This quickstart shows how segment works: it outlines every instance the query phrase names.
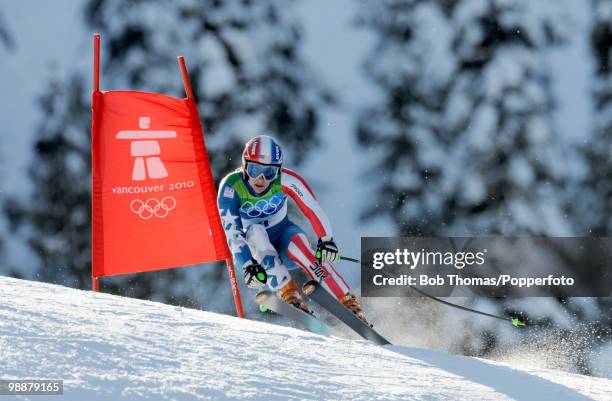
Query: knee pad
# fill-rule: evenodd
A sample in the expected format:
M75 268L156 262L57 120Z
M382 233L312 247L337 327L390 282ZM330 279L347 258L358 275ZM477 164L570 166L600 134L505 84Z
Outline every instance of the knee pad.
M247 243L251 249L252 253L261 253L265 251L275 250L269 239L268 234L264 226L260 224L253 224L248 227L246 231L246 239Z

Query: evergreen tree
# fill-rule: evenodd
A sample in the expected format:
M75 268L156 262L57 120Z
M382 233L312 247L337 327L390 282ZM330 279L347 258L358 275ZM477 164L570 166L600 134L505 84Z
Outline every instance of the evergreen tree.
M375 194L373 205L365 210L364 217L388 216L401 235L433 235L484 236L494 234L518 235L529 234L565 236L573 234L573 227L567 214L572 208L566 196L569 172L561 139L554 131L551 75L546 62L546 51L566 42L571 25L564 2L549 2L481 0L441 0L425 2L414 0L387 0L360 3L359 25L374 32L376 44L365 63L366 76L379 88L379 94L358 115L356 133L361 145L379 159L377 165L367 167L377 177L367 182ZM576 331L553 329L560 316L579 322L603 316L598 301L583 303L561 297L540 311L536 301L526 304L509 299L472 299L477 308L496 308L499 313L516 314L525 305L531 305L530 326L552 331L557 338L573 342ZM491 355L500 350L502 339L510 335L495 322L483 321L476 324L461 323L461 334L448 334L454 351L472 355ZM588 339L584 337L571 362L579 372L588 373L589 367L585 361L595 336ZM604 325L595 324L592 331L610 337ZM407 311L415 304L409 299L403 299ZM609 45L609 36L603 41Z
M300 54L301 38L300 28L291 15L294 3L272 0L196 1L182 2L123 0L90 0L84 9L87 25L102 35L102 89L136 89L184 97L176 55L185 54L194 92L206 132L207 145L214 175L217 180L238 164L245 139L260 133L269 132L278 137L294 162L300 162L317 143L316 131L319 109L332 102L331 95L317 83ZM21 227L41 262L41 279L84 288L89 288L91 267L90 244L91 199L90 186L90 107L91 87L88 72L75 71L69 80L54 79L40 100L42 116L36 144L36 158L30 170L35 189L33 203L14 200L7 205L7 213L15 228ZM188 305L194 304L227 312L233 309L225 268L183 268L104 280L101 287L106 291ZM216 297L222 301L219 305L211 304Z
M14 42L12 37L10 33L2 13L0 9L0 55L4 53L6 49L7 50L11 50L14 46ZM4 250L4 242L1 233L0 235L0 255L2 255ZM3 197L2 191L0 189L0 201ZM8 272L9 274L13 271L9 270Z
M1 11L0 9L0 44L4 45L4 47L8 48L12 48L14 45L14 41L11 34L10 33L8 27Z
M371 168L382 178L373 181L378 198L375 206L366 211L367 216L381 214L390 216L403 234L439 234L472 235L532 233L562 235L571 231L565 219L566 208L562 195L565 171L551 117L553 109L549 75L543 55L548 48L563 41L567 22L562 18L563 4L522 1L443 0L428 2L405 0L389 1L363 4L361 24L375 32L378 43L366 61L366 74L380 89L381 98L363 110L358 121L357 134L364 147L380 151L379 168Z
M595 76L593 94L595 109L595 131L592 139L585 145L585 154L589 164L590 173L586 181L586 190L594 195L595 200L596 220L591 229L595 235L609 236L612 231L612 158L610 154L610 149L612 145L612 4L608 1L593 0L594 14L594 23L591 35L591 47L593 52L595 64Z
M590 235L608 237L612 232L612 158L610 152L612 148L612 3L604 0L594 0L591 2L593 11L593 24L590 37L591 46L595 67L592 93L594 108L594 130L590 140L586 141L582 149L588 165L588 172L578 195L580 200L579 204L583 216L586 221ZM586 299L584 303L575 303L571 309L573 314L579 316L590 315L593 322L589 328L597 340L595 345L601 345L605 348L612 336L612 317L609 312L612 308L612 297Z

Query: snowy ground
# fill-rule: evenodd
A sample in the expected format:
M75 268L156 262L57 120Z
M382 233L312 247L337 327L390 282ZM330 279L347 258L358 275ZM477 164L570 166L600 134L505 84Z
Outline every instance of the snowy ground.
M47 284L0 277L0 379L65 379L64 396L32 396L19 399L45 400L206 400L213 399L288 400L606 400L612 399L612 380L589 377L549 370L524 368L472 358L455 356L423 349L392 346L382 348L366 342L321 336L290 328L156 303L82 291ZM12 398L0 395L0 401Z

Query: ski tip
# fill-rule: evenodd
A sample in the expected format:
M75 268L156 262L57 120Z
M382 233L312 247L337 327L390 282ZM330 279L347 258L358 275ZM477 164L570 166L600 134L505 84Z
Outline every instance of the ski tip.
M517 327L521 326L525 326L525 323L521 321L517 318L512 318L511 323L515 326Z

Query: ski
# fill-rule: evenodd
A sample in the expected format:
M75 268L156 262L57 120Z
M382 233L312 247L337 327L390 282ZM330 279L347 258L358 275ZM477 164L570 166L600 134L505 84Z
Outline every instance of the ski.
M380 345L387 345L391 343L374 330L374 329L363 322L353 313L342 305L330 294L320 286L319 282L312 280L303 285L303 291L307 296L336 317L358 334L365 339L372 341Z
M328 329L326 325L317 319L314 315L308 314L291 305L288 304L277 298L277 297L273 291L266 290L259 292L256 296L256 302L260 305L276 313L284 316L298 323L308 330L318 334L328 334Z

